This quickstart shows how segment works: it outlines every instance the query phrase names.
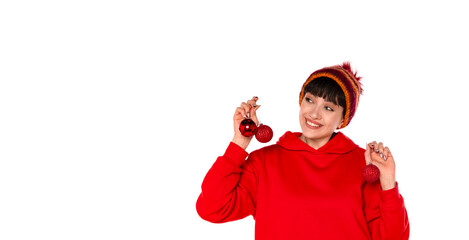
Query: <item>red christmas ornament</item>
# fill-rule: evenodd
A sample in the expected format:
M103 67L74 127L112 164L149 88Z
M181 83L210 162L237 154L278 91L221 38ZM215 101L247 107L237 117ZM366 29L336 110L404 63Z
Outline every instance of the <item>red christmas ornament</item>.
M258 129L256 123L251 119L247 118L240 122L240 124L239 129L242 135L246 137L250 137L256 134L257 130Z
M378 180L380 175L380 173L379 168L372 164L367 164L362 170L362 175L365 180L370 183L372 183Z
M264 143L265 143L269 142L272 138L273 137L273 133L272 129L268 126L263 124L259 124L261 125L259 126L256 134L255 135L256 138L259 142Z

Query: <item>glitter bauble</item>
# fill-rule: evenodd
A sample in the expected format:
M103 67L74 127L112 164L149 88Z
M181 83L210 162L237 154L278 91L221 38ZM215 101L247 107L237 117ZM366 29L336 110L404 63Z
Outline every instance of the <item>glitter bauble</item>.
M368 164L363 168L362 173L363 177L367 182L372 183L378 180L380 175L380 173L379 168L372 164Z
M259 142L264 143L265 143L269 142L272 138L273 137L273 133L272 129L268 126L263 124L259 124L261 125L259 126L256 134L255 135L256 138Z

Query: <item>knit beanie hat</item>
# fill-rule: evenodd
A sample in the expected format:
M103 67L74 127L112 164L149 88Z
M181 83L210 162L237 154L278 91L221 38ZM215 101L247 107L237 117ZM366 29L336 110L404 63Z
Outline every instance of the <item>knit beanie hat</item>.
M341 88L345 96L346 104L344 120L343 124L339 128L343 128L348 125L355 114L358 104L360 96L363 92L362 87L360 81L361 77L357 77L357 72L353 73L349 62L345 62L341 65L339 65L328 67L323 68L316 71L311 74L303 85L300 94L299 99L300 107L305 93L304 92L306 86L312 81L320 77L325 77L329 78L337 83Z

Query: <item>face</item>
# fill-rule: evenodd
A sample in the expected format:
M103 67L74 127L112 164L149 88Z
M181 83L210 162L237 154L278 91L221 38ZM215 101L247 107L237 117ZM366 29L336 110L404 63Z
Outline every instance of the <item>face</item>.
M316 149L319 148L328 142L333 132L342 125L343 121L343 117L342 117L344 109L343 107L327 101L323 98L315 96L307 92L301 103L299 118L303 134L300 138L302 140L309 145Z

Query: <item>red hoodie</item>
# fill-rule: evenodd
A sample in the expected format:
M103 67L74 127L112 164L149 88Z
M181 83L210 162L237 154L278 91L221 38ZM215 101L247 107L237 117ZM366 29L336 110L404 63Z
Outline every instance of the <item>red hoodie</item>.
M220 223L237 220L252 215L255 220L255 240L318 239L371 239L375 240L392 239L401 240L409 238L409 222L403 198L399 193L397 181L395 188L383 191L380 182L365 183L360 172L366 163L364 156L365 151L340 132L317 151L298 138L302 133L286 132L275 145L264 147L249 154L239 146L231 142L224 155L219 157L208 172L202 183L202 192L197 200L196 209L201 218L214 223Z

